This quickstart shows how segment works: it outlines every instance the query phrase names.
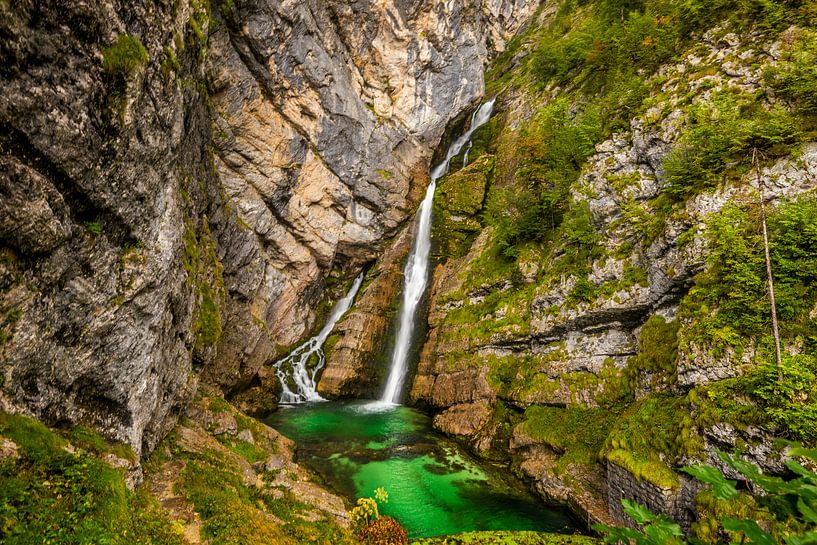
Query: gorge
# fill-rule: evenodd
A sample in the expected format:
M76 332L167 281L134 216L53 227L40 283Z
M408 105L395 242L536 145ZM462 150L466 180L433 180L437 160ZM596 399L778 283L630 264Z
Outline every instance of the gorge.
M761 483L811 478L808 450L817 440L817 11L808 0L467 0L463 1L207 0L112 1L0 0L0 542L205 544L372 543L371 528L406 528L413 543L598 543L592 525L643 527L647 509L678 524L672 542L755 542L746 519L777 543L793 543L815 529L806 511L773 508ZM737 482L733 497L708 480L716 474ZM371 516L357 507L375 505L381 486L391 495Z

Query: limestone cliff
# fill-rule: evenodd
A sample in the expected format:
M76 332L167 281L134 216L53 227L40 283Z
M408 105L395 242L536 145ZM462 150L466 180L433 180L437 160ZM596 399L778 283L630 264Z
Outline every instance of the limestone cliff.
M66 2L0 1L0 309L2 313L0 408L29 413L52 424L85 422L141 451L153 449L202 379L229 394L256 383L259 369L314 327L319 302L333 296L325 290L328 275L345 280L375 258L406 221L423 186L431 153L449 120L483 94L483 66L536 8L533 1L420 2L248 1L116 2L101 0Z
M718 464L714 449L737 449L772 473L784 470L774 437L813 441L815 429L802 426L816 403L814 350L807 338L814 332L815 284L808 267L815 247L811 235L817 174L813 93L794 91L790 84L814 57L806 7L794 6L774 21L737 3L738 20L723 11L689 13L654 2L635 2L619 9L604 1L583 7L571 2L548 2L538 11L535 22L490 69L487 94L498 95L497 117L477 133L469 164L440 181L435 201L435 236L439 264L433 274L427 335L410 393L411 401L436 411L435 427L463 439L484 456L509 459L546 495L568 501L592 520L623 520L620 498L635 499L705 533L697 513L695 481L676 472L680 466L700 460ZM783 370L775 387L771 333L760 225L760 199L767 211L777 288L786 291ZM353 335L343 335L337 347L367 328L353 315ZM393 301L391 292L383 298L382 309Z

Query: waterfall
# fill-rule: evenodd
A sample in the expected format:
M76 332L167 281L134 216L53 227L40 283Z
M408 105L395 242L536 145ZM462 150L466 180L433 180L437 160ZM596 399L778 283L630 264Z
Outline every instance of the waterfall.
M465 145L470 143L473 132L489 120L493 110L494 99L478 107L472 116L470 128L450 145L444 160L432 169L428 188L417 212L417 229L413 245L404 270L404 283L403 296L400 309L397 337L391 359L391 366L385 390L380 402L398 404L407 369L407 362L415 320L417 307L424 293L429 273L429 256L431 244L431 219L433 199L437 180L447 173L451 159L460 153Z
M301 403L309 401L326 401L316 391L317 382L315 377L325 364L325 357L322 347L338 321L350 308L363 280L364 273L360 272L349 291L342 299L337 302L324 326L317 335L311 338L291 352L288 356L280 360L274 364L275 371L282 385L281 403L288 404ZM312 366L308 365L313 355L317 360Z

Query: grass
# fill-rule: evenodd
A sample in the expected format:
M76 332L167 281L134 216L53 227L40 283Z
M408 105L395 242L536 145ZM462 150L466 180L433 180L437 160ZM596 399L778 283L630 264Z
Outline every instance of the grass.
M127 76L141 66L147 64L149 59L147 50L141 42L138 37L128 34L119 34L114 44L107 48L103 49L103 69L107 72L113 74L118 74Z
M36 421L23 416L0 413L0 434L17 443L20 456L18 460L4 459L0 464L0 541L8 545L81 545L103 543L119 545L182 545L184 541L174 525L164 516L155 500L143 492L132 492L127 489L121 472L101 461L88 451L80 450L73 453L66 451L67 440ZM110 450L103 440L86 429L78 429L68 434L72 442L89 447L93 451Z
M251 429L258 443L252 444L224 434L215 438L231 452L214 446L202 445L193 449L181 445L177 436L173 433L163 440L149 462L149 472L158 470L166 461L183 462L184 466L173 491L185 498L199 514L203 523L202 536L211 545L294 545L304 543L313 543L319 545L352 545L350 534L333 519L297 498L285 487L270 486L276 476L275 472L258 473L263 482L244 484L244 466L232 453L237 455L250 464L266 459L279 448L276 443L269 444L263 437L262 424L239 413L220 397L202 394L195 402L212 414L230 413L236 420L239 430ZM191 422L185 422L184 426L196 426Z

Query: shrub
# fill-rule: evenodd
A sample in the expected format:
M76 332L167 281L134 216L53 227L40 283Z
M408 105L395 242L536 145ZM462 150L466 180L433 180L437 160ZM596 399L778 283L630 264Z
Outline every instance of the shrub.
M103 50L103 68L107 73L115 74L128 75L139 67L147 63L149 59L147 51L138 38L129 34L119 34L115 43L111 46Z
M699 104L690 109L688 126L678 143L663 163L669 194L680 200L700 191L715 186L724 179L727 172L735 164L747 164L751 162L753 148L773 154L777 152L779 147L797 142L799 132L794 120L789 112L781 108L766 110L745 104L741 98L730 92L723 92L714 96L711 104Z
M696 276L695 285L682 303L680 311L683 320L690 324L685 339L717 346L741 348L752 337L761 339L770 334L771 311L766 292L766 272L759 213L755 205L744 211L735 205L729 205L710 220L708 270ZM785 203L770 211L767 220L780 330L783 341L805 343L806 350L813 353L817 336L817 325L810 315L817 292L817 203L813 197L802 197L798 202Z
M515 155L520 159L514 174L514 188L490 191L485 210L485 221L496 228L496 239L506 258L517 258L520 246L529 241L541 242L553 234L573 207L578 214L584 214L583 234L590 226L589 211L573 206L570 196L570 186L578 178L581 165L594 150L594 143L600 138L601 132L598 117L591 112L577 115L571 113L569 103L564 100L557 100L542 108L525 128L515 146Z
M408 545L407 533L394 518L380 515L377 503L388 503L389 497L387 492L384 488L380 487L375 490L375 498L358 498L356 507L348 513L356 529L354 534L362 545Z
M787 355L783 358L779 371L776 365L770 364L763 365L760 369L752 394L761 401L764 410L772 422L789 438L811 443L817 441L817 357L805 354L794 356ZM778 370L783 377L780 381Z
M380 516L370 522L357 533L361 543L365 545L408 545L407 533L394 518L386 516Z
M804 113L817 114L817 33L809 31L794 31L783 39L785 56L780 63L767 69L764 75L767 81L783 98L792 103Z

